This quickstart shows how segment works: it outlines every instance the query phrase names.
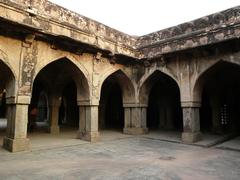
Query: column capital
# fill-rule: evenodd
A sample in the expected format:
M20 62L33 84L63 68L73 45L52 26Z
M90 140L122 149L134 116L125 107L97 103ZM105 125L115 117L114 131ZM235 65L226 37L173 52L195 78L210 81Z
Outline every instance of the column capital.
M16 98L14 97L7 98L7 104L16 104L25 105L29 105L31 101L31 97L29 96L17 96Z
M201 107L201 102L191 101L182 101L181 103L181 107L185 108L183 107L187 108L192 107L193 108L197 108Z
M147 104L133 103L124 103L123 106L125 108L145 108L149 106Z
M29 96L8 96L10 97L6 97L6 104L16 104L25 105L29 105L31 101L31 97Z
M77 102L78 106L99 106L99 102L91 102L87 100L88 101L78 100Z
M14 96L10 96L12 97L6 97L6 104L16 104L16 97Z

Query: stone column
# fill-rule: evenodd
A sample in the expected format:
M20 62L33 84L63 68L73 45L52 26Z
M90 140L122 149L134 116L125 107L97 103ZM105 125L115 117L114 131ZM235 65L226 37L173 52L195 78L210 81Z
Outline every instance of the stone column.
M54 95L53 93L49 95L49 132L52 134L58 134L60 133L60 129L58 124L59 118L59 110L61 103L61 95L60 91L58 92L55 91ZM59 87L58 90L60 89Z
M124 104L124 128L123 132L126 134L130 134L135 135L140 134L144 134L148 132L148 130L146 126L146 117L147 107L146 105L132 104Z
M26 96L19 96L16 103L14 99L7 99L7 133L3 140L3 147L8 150L12 152L24 151L29 149L30 148L29 144L29 140L27 137L27 133L28 113L28 108L30 101L30 97Z
M92 142L96 142L99 141L100 137L98 129L98 105L87 105L83 103L79 102L78 104L79 108L79 125L78 138L88 141Z
M49 113L50 120L49 121L50 124L49 131L51 134L58 134L60 133L60 129L58 124L59 116L59 111L60 103L52 103L54 104L50 104L49 107L50 112Z
M193 143L198 141L201 140L200 125L200 115L199 113L200 103L192 102L182 102L183 118L183 126L182 141L186 143Z

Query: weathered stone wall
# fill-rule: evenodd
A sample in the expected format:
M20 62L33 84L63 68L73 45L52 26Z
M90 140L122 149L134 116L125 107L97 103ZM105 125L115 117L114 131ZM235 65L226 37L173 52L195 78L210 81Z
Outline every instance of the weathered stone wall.
M178 85L183 115L184 132L183 137L184 142L193 142L200 139L199 110L201 103L202 88L204 81L203 75L212 67L222 61L240 65L239 43L240 27L240 20L239 7L234 8L187 23L138 38L127 35L103 25L95 21L82 16L44 0L16 0L12 1L0 0L0 60L10 68L15 79L7 91L14 90L7 98L9 119L7 137L4 142L5 147L13 151L23 150L27 148L29 143L26 137L27 112L32 96L33 85L39 74L52 63L59 62L64 59L71 64L64 72L75 81L77 89L77 103L80 114L80 125L78 137L91 141L95 141L99 138L98 127L98 109L103 83L108 77L113 76L121 88L124 113L124 132L130 134L141 134L147 132L146 120L149 95L153 86L157 82L155 78L163 74L170 77ZM50 132L59 132L58 121L58 111L60 104L59 97L61 93L59 87L62 82L53 82L60 85L49 90L49 107L51 122ZM55 74L50 72L45 78L54 81ZM155 72L161 72L157 76ZM74 69L69 71L70 66ZM56 81L62 78L58 77Z
M185 23L172 27L142 36L138 38L136 47L141 51L143 57L149 58L153 58L160 55L173 52L206 45L217 43L230 39L232 39L240 36L239 24L240 22L240 6L233 8L217 13L197 19L193 21Z
M0 8L0 17L13 22L27 26L34 29L35 32L50 34L56 36L61 36L73 39L80 42L89 44L96 47L100 49L109 51L109 53L118 54L124 54L130 56L135 56L136 51L135 53L134 49L136 40L135 38L106 26L91 19L82 16L78 14L61 7L46 0L21 1L1 1Z

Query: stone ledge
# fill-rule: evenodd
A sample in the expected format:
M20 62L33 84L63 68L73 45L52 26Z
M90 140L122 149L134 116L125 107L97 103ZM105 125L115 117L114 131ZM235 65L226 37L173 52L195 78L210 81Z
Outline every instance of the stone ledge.
M100 133L98 132L83 132L79 131L77 135L77 138L87 141L92 142L96 142L100 141Z
M196 142L201 140L202 138L201 132L183 132L182 135L182 140L183 142L188 144Z
M145 134L148 133L148 128L124 128L123 131L124 134L137 135Z
M50 133L55 135L56 133L56 135L59 134L60 134L60 130L59 126L52 126L50 127L49 128L49 133Z
M4 137L3 143L3 147L11 152L13 152L26 151L30 149L30 143L28 138L24 138L14 139L8 137Z

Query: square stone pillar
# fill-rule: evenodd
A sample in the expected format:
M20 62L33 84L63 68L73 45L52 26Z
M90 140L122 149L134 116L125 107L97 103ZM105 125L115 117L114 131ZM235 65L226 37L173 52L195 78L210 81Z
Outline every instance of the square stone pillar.
M200 103L186 102L188 103L183 102L185 103L182 103L183 117L183 126L182 141L186 143L193 143L198 141L201 140L200 125L200 115L199 113Z
M29 97L19 97L19 102L15 103L9 103L7 98L7 133L3 140L3 147L8 150L12 152L15 152L29 150L30 146L29 144L29 140L27 137L27 133L28 113L28 109L29 101L30 103Z
M60 104L58 103L54 103L55 104L51 104L49 107L50 112L49 113L49 118L50 116L49 123L50 123L49 132L52 134L58 134L60 133L60 129L58 124L59 116L59 110Z
M146 126L146 116L147 106L136 104L124 104L124 128L123 132L126 134L130 134L134 135L145 134L149 131L148 130Z
M79 125L78 138L80 138L80 139L92 142L96 142L99 141L100 137L98 130L98 105L84 105L80 103L79 108Z

